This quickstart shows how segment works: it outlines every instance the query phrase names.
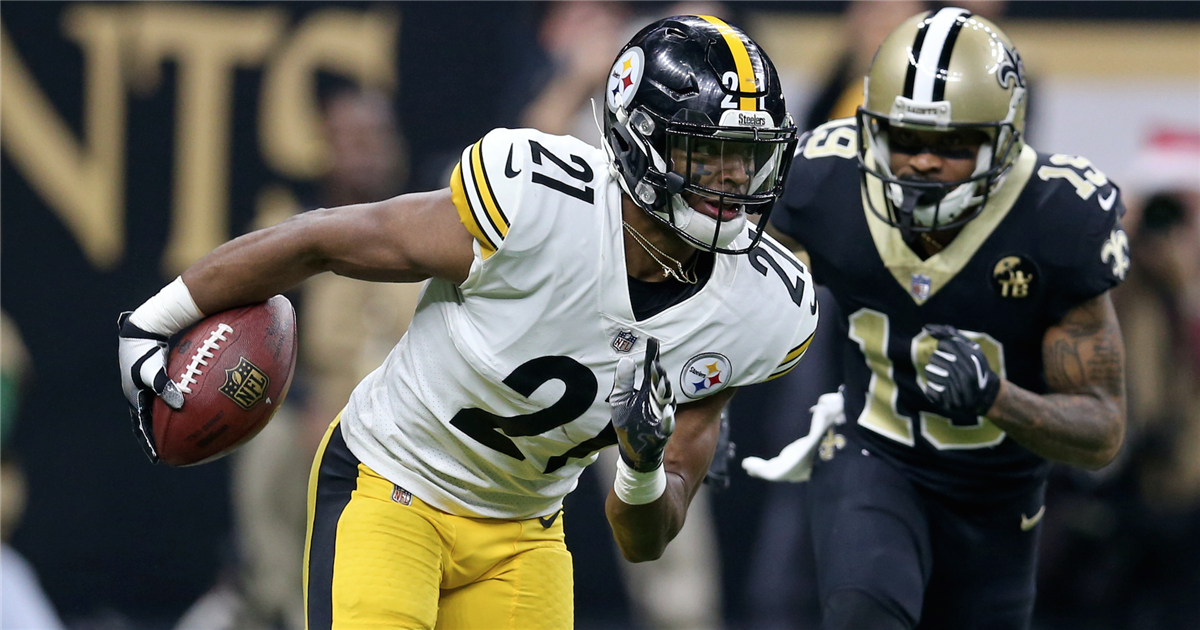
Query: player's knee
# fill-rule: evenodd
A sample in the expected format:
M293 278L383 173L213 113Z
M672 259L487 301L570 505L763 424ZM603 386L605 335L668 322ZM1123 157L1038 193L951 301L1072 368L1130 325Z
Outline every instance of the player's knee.
M858 590L839 590L830 595L823 604L821 630L910 630L913 626L872 597Z

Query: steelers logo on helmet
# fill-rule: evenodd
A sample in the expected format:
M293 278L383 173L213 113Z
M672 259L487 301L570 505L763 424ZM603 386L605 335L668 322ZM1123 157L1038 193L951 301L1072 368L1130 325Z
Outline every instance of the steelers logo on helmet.
M697 355L686 363L680 378L681 391L689 398L697 399L707 396L723 389L732 378L733 372L730 362L723 354L709 352Z
M746 214L760 215L759 225L766 225L773 203L780 197L798 132L785 106L777 72L763 51L740 29L712 16L678 15L650 24L632 38L616 59L608 78L603 123L604 149L623 192L646 213L688 243L703 250L727 254L745 254L755 248L762 232L749 224Z
M621 108L626 106L637 92L644 70L644 55L641 47L633 46L620 55L614 64L609 75L606 96L607 105L610 111L614 112Z

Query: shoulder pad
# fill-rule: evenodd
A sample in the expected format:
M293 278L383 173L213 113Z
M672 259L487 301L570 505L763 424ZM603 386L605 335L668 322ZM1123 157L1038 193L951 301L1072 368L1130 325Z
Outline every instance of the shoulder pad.
M498 128L485 135L481 140L466 148L450 179L453 200L463 223L478 243L481 257L486 260L502 246L518 213L524 210L528 212L541 205L530 198L548 190L553 190L584 203L593 203L595 196L594 187L582 185L594 179L593 155L598 150L571 136L554 136L532 129L510 129ZM550 177L538 171L547 171L547 166L565 171L562 177Z
M747 254L749 264L764 277L770 288L777 289L779 298L770 300L773 312L783 317L785 321L794 323L790 331L786 331L790 326L782 325L778 333L772 335L779 343L773 369L763 380L769 380L783 375L792 370L798 364L811 343L819 318L819 310L813 280L806 265L775 240L764 234L759 246Z
M1042 248L1046 256L1064 274L1061 291L1073 302L1089 298L1117 285L1124 279L1130 264L1128 239L1120 222L1125 210L1119 188L1086 158L1062 154L1040 154L1031 184L1035 183L1040 189L1035 196L1043 235L1056 235ZM1062 234L1071 234L1074 247L1063 247Z
M784 186L784 192L769 220L780 231L808 247L804 224L821 213L821 204L840 203L847 198L852 204L859 196L857 182L850 189L844 186L848 176L855 182L859 180L857 159L858 133L855 119L847 118L828 122L804 134L797 144L797 150ZM839 177L834 181L835 173Z
M858 132L856 118L843 118L827 122L806 133L804 138L797 143L797 158L801 155L808 160L826 157L837 157L856 160L858 148Z

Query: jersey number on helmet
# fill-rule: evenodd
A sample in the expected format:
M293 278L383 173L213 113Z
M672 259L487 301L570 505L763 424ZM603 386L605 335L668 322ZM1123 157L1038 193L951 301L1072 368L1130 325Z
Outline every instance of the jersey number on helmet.
M570 160L579 168L574 168L565 161L552 153L535 140L529 140L533 164L541 166L543 162L543 157L547 158L569 176L584 183L591 182L594 176L593 170L583 157L575 155L570 155ZM531 173L531 179L533 183L542 185L590 204L594 203L594 189L588 185L581 189L536 171Z
M591 370L573 359L563 356L544 356L527 361L516 368L502 383L527 398L544 384L552 380L562 381L564 388L562 396L549 407L532 413L511 417L503 417L478 408L461 409L451 420L450 424L481 444L518 460L527 459L511 438L542 434L578 419L589 409L598 392L598 382ZM610 425L598 435L577 445L569 451L549 459L545 473L549 474L562 467L568 459L585 457L595 451L617 442L615 433Z
M860 347L872 372L865 405L857 421L859 425L894 440L910 446L915 444L914 419L899 413L897 406L899 387L896 380L893 362L887 356L890 333L890 320L886 314L870 309L857 310L849 319L849 335ZM960 450L984 448L1000 444L1005 438L1005 433L986 418L980 415L974 425L956 425L948 417L922 410L918 415L922 436L938 450ZM937 345L936 340L923 331L911 341L909 357L915 370L918 387L923 385L923 372ZM1005 377L1002 344L984 333L960 331L981 346L989 361L1001 378Z

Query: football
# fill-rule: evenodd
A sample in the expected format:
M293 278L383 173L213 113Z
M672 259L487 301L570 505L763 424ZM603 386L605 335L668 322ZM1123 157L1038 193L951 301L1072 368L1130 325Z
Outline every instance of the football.
M229 310L207 317L174 341L169 354L167 373L180 389L185 401L181 409L173 410L160 398L156 399L153 412L153 431L156 448L161 461L172 466L187 466L208 462L229 454L261 431L283 402L291 384L297 352L297 335L294 308L284 296L277 295L263 303Z

